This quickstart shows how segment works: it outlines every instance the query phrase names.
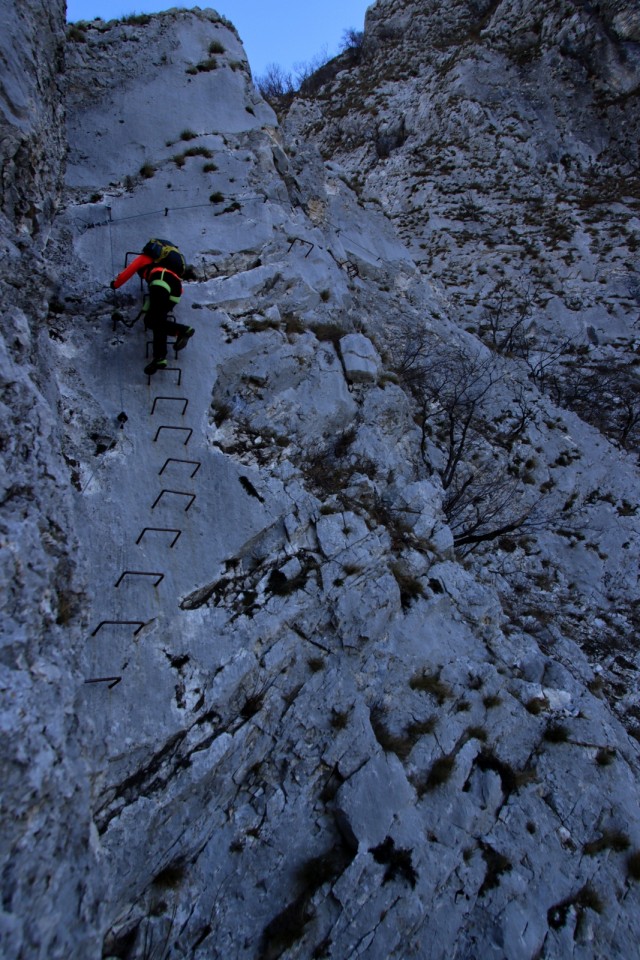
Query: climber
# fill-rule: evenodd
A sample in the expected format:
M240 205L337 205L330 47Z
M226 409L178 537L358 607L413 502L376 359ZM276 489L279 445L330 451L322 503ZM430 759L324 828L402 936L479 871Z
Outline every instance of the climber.
M148 292L143 308L145 319L145 328L153 331L153 359L143 368L147 376L167 367L167 336L176 335L174 346L176 353L183 349L195 332L192 327L177 322L169 316L182 295L182 279L187 275L191 278L192 274L179 250L166 240L150 240L143 249L143 253L136 257L110 284L112 289L117 289L125 283L136 273L147 282Z

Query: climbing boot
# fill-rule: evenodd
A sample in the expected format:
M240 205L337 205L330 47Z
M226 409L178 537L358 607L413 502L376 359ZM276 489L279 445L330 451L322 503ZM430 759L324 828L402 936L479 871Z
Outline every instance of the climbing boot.
M189 327L186 331L177 338L174 344L174 349L176 353L183 349L187 344L189 339L194 335L195 331L193 328Z
M150 376L151 375L155 374L156 371L160 369L166 369L167 365L167 360L163 359L159 360L153 359L144 369L144 373Z

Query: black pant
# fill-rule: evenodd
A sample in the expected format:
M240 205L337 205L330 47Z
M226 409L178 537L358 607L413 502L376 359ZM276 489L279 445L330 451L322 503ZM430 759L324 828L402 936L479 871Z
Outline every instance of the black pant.
M165 359L167 354L167 336L174 336L178 337L184 334L189 330L188 326L177 322L173 319L164 314L150 310L145 319L145 324L148 329L152 330L153 334L153 358L157 361Z

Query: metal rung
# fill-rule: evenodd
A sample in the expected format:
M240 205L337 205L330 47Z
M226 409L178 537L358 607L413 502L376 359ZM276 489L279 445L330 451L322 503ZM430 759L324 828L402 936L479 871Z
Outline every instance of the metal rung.
M158 396L154 398L154 399L151 411L151 415L154 414L157 402L163 400L174 402L181 402L184 404L181 415L184 416L188 405L188 398L175 397L163 396Z
M310 246L309 249L305 255L305 260L309 255L315 246L315 244L310 241L301 238L295 237L291 242L287 252L289 254L296 242Z
M153 585L154 587L158 585L164 577L164 573L126 570L121 575L115 584L117 588L126 576L157 577L156 581Z
M135 630L133 635L136 636L143 628L147 622L145 621L136 621L114 620L102 620L91 634L92 637L97 635L103 626L108 625L128 625L130 626L137 625L137 629Z
M151 531L159 532L174 533L175 535L170 545L172 549L181 534L181 530L172 528L145 527L140 534L135 544L139 544L146 532L153 532Z
M359 270L356 264L349 260L347 260L341 265L345 267L349 277L352 278L359 275Z
M94 678L83 681L85 684L104 683L104 682L108 683L108 689L111 689L117 685L122 680L122 676L115 677Z
M193 432L192 428L172 426L170 425L161 425L158 429L154 438L154 442L157 441L158 437L162 429L171 430L178 430L187 431L188 435L184 443L185 447L187 445L190 438Z
M176 458L168 458L163 466L160 470L158 475L162 474L167 466L170 462L183 463L188 464L195 465L195 468L189 477L192 478L201 466L201 462Z
M153 510L156 506L164 494L167 493L173 494L190 498L188 505L184 508L186 513L196 498L196 494L191 493L182 491L163 489L158 496L152 505L151 509Z
M357 265L352 261L348 259L343 261L338 259L332 251L328 251L330 255L340 268L345 269L351 279L355 276L359 276L359 270Z
M144 350L144 356L145 360L149 360L149 348L153 349L153 340L147 340ZM178 339L177 335L173 340L167 340L167 347L171 347L175 346L176 340ZM144 330L148 329L146 326Z
M154 339L147 339L145 347L145 358L148 359L149 357L149 350L153 347ZM174 346L179 336L175 335L173 340L167 339L167 347ZM167 318L168 319L175 320L175 317L170 313ZM149 329L145 324L145 331Z
M176 386L181 386L181 376L182 372L181 368L177 367L173 368L167 367L161 367L155 372L177 372L178 374ZM147 374L147 385L149 386L151 382L151 376L153 375Z

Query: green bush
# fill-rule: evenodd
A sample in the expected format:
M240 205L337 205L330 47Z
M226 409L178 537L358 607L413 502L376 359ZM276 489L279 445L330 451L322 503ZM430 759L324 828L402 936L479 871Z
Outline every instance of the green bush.
M120 22L126 25L137 26L143 26L149 24L153 18L147 14L130 14L130 15L122 17Z
M85 32L86 28L78 24L72 24L67 31L67 40L82 43L86 42L86 37Z
M196 72L210 72L215 70L218 66L217 60L214 58L208 58L207 60L201 61L196 65Z
M209 148L202 146L188 148L184 153L184 156L187 157L202 156L200 157L210 158L213 156L213 152Z

